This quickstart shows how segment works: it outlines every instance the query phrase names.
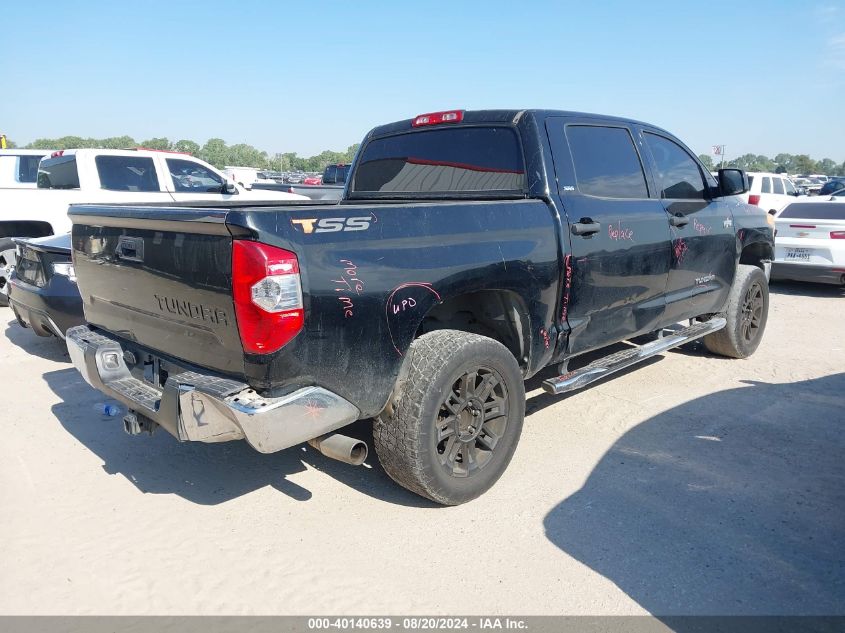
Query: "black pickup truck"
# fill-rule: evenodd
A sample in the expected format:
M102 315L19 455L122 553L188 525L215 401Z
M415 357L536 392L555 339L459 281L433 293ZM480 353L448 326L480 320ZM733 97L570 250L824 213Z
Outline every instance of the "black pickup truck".
M442 504L459 504L482 494L500 477L516 448L525 412L524 380L551 364L560 370L542 386L554 395L575 390L649 357L699 337L713 353L740 358L753 354L762 337L768 312L768 273L773 253L772 217L735 197L747 190L747 177L740 170L721 170L715 179L680 141L660 128L626 119L558 111L437 112L375 128L364 139L341 202L179 207L78 205L71 208L74 264L88 325L68 330L67 342L73 362L90 384L126 404L125 429L134 435L161 426L182 441L216 442L244 438L260 452L273 452L307 441L324 454L352 463L362 463L368 447L335 431L356 420L374 418L374 445L385 471L402 486ZM639 341L604 353L595 351L632 338ZM588 352L597 359L587 363L578 357Z

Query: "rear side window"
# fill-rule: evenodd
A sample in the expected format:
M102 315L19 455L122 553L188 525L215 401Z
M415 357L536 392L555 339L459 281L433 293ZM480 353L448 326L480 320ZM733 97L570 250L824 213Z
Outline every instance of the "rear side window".
M791 204L784 209L778 217L778 219L801 219L824 220L845 220L845 203L840 202L816 203L811 202L809 203L795 203Z
M647 132L644 136L655 160L662 197L669 199L703 199L705 187L703 179L697 163L683 148L676 143L666 138Z
M751 189L753 187L754 179L756 177L749 175L748 178L749 185L749 189Z
M160 191L159 185L154 165L153 159L148 157L120 156L101 155L94 158L102 189L113 191L152 192Z
M763 177L762 180L761 193L772 193L771 181L771 177Z
M201 165L192 161L181 159L167 159L166 162L172 178L176 192L189 193L221 193L224 185L223 179L215 173Z
M46 159L41 161L38 168L37 183L37 188L56 189L74 189L80 187L76 160L74 155Z
M784 179L783 181L785 188L787 194L794 194L796 190L792 182L788 179Z
M351 194L433 194L475 193L480 192L521 193L524 188L524 164L518 137L513 129L505 127L454 127L445 129L433 129L374 139L365 146L354 174Z
M624 128L573 125L566 128L566 134L573 160L578 188L581 193L592 196L612 198L648 198L648 191L642 166L631 136L628 130Z
M773 178L773 191L775 194L779 194L783 195L785 193L784 189L783 180L779 178Z
M37 182L38 168L41 156L33 155L25 155L17 157L16 181L20 183L33 183Z

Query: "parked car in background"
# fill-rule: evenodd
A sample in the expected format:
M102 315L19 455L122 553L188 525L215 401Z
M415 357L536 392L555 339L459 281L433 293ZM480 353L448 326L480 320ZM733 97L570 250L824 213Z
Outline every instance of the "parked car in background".
M835 284L845 284L845 197L833 197L828 200L814 200L788 205L776 219L775 257L772 267L772 278Z
M250 189L254 183L271 183L276 181L264 176L264 171L257 168L249 167L225 166L222 172L226 177L245 188Z
M66 330L85 323L82 304L71 259L71 238L69 232L58 236L29 239L16 239L17 249L16 267L7 287L9 291L8 301L17 319L22 326L31 328L38 336L55 336L64 339Z
M762 172L748 172L750 190L742 196L745 202L759 207L771 214L776 215L789 204L795 200L799 193L789 178L782 174Z
M50 154L53 150L39 150L8 149L0 151L0 189L7 188L36 188L38 165L42 157Z
M845 177L835 177L824 184L819 191L819 195L834 195L838 191L845 189Z
M298 172L293 172L286 175L285 182L289 184L302 184L305 178L305 174Z
M345 184L351 168L351 164L334 164L326 166L322 178L322 184Z
M304 179L302 184L307 185L322 185L322 178L321 174L316 176L309 176Z
M794 177L790 179L800 195L810 195L810 190L814 185L814 183L808 179L803 177Z
M37 174L37 188L0 189L0 305L5 305L5 294L1 290L8 282L14 263L14 237L40 237L69 232L68 205L76 203L141 202L171 203L178 201L188 202L241 200L266 201L306 200L306 197L284 191L250 191L229 180L211 165L186 154L145 150L78 149L54 152L40 161Z

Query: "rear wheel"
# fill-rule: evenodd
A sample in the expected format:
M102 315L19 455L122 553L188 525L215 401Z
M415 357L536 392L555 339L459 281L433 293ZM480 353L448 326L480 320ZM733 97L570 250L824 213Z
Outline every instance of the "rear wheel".
M11 238L0 238L0 306L4 306L8 305L9 280L15 264L15 245Z
M440 330L426 334L415 340L408 352L408 372L399 383L392 405L376 421L374 428L374 445L382 465L390 477L407 489L444 505L456 505L478 497L496 482L509 464L521 432L525 406L524 385L520 369L513 355L499 342L480 335L450 330Z
M715 333L704 337L703 341L706 348L713 353L734 358L746 358L755 352L761 341L767 321L769 302L768 284L764 273L759 267L748 265L739 265L734 283L730 292L725 312L727 321L726 327Z

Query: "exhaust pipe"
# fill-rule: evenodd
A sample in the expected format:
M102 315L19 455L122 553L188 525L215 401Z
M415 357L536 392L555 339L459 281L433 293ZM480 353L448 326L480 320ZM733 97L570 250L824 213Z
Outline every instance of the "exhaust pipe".
M331 433L308 440L308 444L325 456L352 465L360 465L364 463L368 454L368 449L365 442L340 434Z

